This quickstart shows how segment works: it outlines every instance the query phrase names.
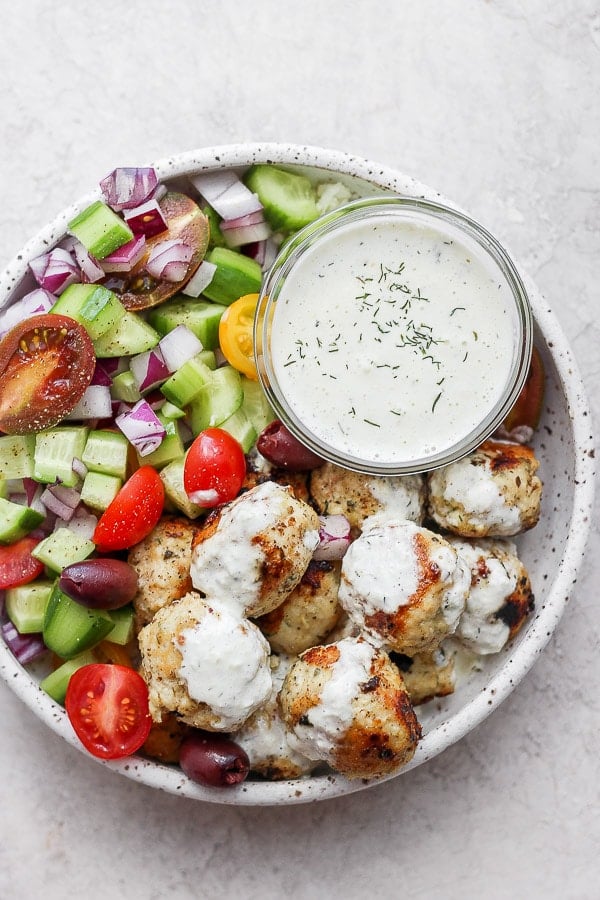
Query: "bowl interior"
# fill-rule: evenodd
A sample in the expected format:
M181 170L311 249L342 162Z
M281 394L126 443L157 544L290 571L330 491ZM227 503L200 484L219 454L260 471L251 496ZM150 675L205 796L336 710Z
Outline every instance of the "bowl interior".
M584 392L563 333L534 284L525 276L535 321L534 342L541 353L547 372L547 395L542 420L533 443L540 462L540 475L544 484L542 515L538 527L518 539L519 553L529 571L536 599L536 610L519 635L506 649L485 661L478 671L471 672L454 694L416 708L425 734L414 758L404 772L437 755L482 721L520 681L543 649L561 615L583 553L590 522L593 497L593 440ZM335 151L281 144L237 145L191 152L155 164L160 178L181 187L187 186L186 175L209 169L232 167L241 171L254 162L272 161L301 171L316 181L333 180L344 182L356 197L390 192L452 204L431 189L391 169ZM352 792L369 786L329 773L289 782L248 781L229 791L205 788L189 781L179 769L137 757L101 764L151 786L197 799L229 804L279 804L303 802ZM24 670L0 641L0 673L19 696L40 718L72 745L83 751L62 709L37 687L43 667ZM0 308L35 286L26 262L63 238L68 220L99 194L94 191L64 212L25 246L0 279Z

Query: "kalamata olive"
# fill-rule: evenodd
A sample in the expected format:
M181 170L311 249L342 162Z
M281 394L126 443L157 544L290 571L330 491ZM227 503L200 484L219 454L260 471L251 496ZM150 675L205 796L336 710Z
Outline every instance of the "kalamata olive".
M182 742L180 753L180 765L185 774L192 780L203 785L214 787L225 787L237 784L245 780L249 770L249 758L241 747L226 736L214 733L197 731Z
M257 441L257 449L267 460L278 467L298 471L308 471L323 465L324 460L301 443L286 427L280 420L273 420L262 432Z
M74 563L63 569L59 581L59 586L62 591L78 603L89 608L109 610L119 608L131 602L137 591L138 579L135 569L126 562L114 559L99 558Z

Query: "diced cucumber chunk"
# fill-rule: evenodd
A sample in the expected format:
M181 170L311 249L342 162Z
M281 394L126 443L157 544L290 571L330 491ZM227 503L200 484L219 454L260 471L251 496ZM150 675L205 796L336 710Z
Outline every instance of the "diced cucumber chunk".
M134 636L134 609L132 605L128 605L118 609L112 610L108 613L113 622L113 628L110 634L110 642L116 644L123 646L128 644Z
M40 524L45 518L43 514L34 509L0 498L0 544L12 544L26 535Z
M115 327L125 314L125 309L115 293L100 285L94 284L71 284L61 295L49 312L68 316L74 319L84 327L93 341Z
M115 497L122 486L122 479L113 475L106 474L89 470L85 477L82 487L81 494L81 499L89 508L99 511L104 511L109 505Z
M168 400L180 407L187 406L197 395L203 386L210 383L213 372L197 355L185 363L162 384L161 391Z
M104 258L123 245L133 239L134 234L124 220L120 217L102 201L95 201L68 223L69 230L86 248L91 255L99 259Z
M71 677L76 671L86 665L92 664L97 661L93 653L88 650L66 661L54 671L44 678L40 684L40 688L44 691L56 702L64 705L68 684Z
M236 412L242 404L243 398L243 392L240 373L231 366L224 366L215 370L209 383L203 386L189 407L189 420L192 431L196 435L208 427L218 426Z
M8 589L5 598L6 611L11 621L20 634L29 634L41 632L43 628L45 608L53 587L54 582L39 580L25 585Z
M260 265L254 260L240 253L227 248L216 247L206 255L205 259L217 267L210 284L205 288L203 295L216 303L228 306L243 295L260 291L262 280L262 271Z
M207 511L190 501L183 487L183 473L185 458L183 457L170 463L160 471L160 477L164 485L166 497L176 509L182 512L189 518L194 519Z
M185 411L179 407L167 400L161 407L161 415L167 419L176 420L185 417Z
M270 165L256 165L249 170L244 177L244 182L251 191L257 194L264 208L265 217L274 230L290 231L297 230L318 218L320 214L316 201L316 190L308 178L302 175L289 172Z
M242 408L239 408L234 414L220 424L220 428L226 431L234 437L241 444L244 453L248 453L256 441L258 436L257 432L254 426L250 421Z
M220 229L220 217L212 207L207 205L202 210L204 214L207 218L209 223L209 248L225 246L225 241L222 233Z
M135 403L141 399L141 394L137 386L137 384L132 372L128 370L115 376L112 380L111 395L114 399L129 403Z
M243 401L242 408L248 418L256 430L259 436L266 426L276 418L276 416L259 382L250 379L242 375Z
M64 486L73 487L78 483L78 476L72 467L74 458L81 458L87 439L89 428L82 426L52 428L37 434L35 441L34 466L33 478L40 482L53 484L58 479Z
M71 564L87 558L95 549L94 543L65 527L59 528L38 544L30 553L53 572L61 573L62 569Z
M34 471L34 456L36 439L34 435L8 435L0 437L0 475L5 479L32 478Z
M3 498L7 498L8 493L8 489L7 480L3 478L0 477L0 497Z
M155 468L159 469L176 459L184 456L185 451L182 439L180 435L179 428L175 420L165 418L161 410L157 417L166 430L166 434L157 449L143 457L138 453L138 460L140 465L150 465Z
M89 470L107 475L111 475L124 480L127 472L127 461L129 446L127 439L122 433L105 430L91 431L88 437L81 458Z
M95 353L98 358L109 358L132 355L144 352L151 349L157 345L161 336L145 321L140 316L126 310L124 314L117 324L94 342Z
M150 310L148 314L148 321L162 336L171 331L178 325L183 324L192 331L202 344L205 350L214 350L218 345L218 337L219 323L225 307L222 305L181 295L177 295L159 306Z
M92 648L102 640L113 630L114 622L106 611L89 609L79 604L61 591L56 582L50 595L45 611L43 630L43 638L48 648L63 659L71 659L84 651Z

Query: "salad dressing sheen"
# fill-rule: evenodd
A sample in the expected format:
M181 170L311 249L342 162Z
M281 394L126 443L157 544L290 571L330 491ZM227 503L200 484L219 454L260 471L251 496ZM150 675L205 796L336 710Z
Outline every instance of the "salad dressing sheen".
M375 221L352 222L333 234L325 235L299 258L288 273L275 305L271 342L274 370L282 392L295 415L319 438L340 453L380 463L413 460L449 449L477 427L500 399L509 378L515 352L517 322L509 287L456 237L426 225L404 222L383 214Z

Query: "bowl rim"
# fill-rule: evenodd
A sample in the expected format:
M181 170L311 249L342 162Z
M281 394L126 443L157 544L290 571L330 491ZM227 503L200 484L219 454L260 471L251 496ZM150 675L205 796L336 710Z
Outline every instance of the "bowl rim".
M517 646L510 649L507 659L481 692L453 715L436 725L421 741L411 762L394 775L372 781L350 780L334 773L285 782L247 781L228 791L200 786L190 781L181 770L135 756L109 762L91 757L77 739L62 708L48 697L2 642L0 642L0 674L14 692L48 727L85 755L113 771L149 786L193 799L228 805L281 805L296 804L347 795L399 776L431 759L463 737L492 713L524 677L548 642L563 613L580 566L591 527L594 492L594 442L592 424L583 383L570 347L555 314L509 248L503 243L525 282L535 320L551 351L572 424L575 454L573 497L569 531L556 576L541 607ZM376 188L442 203L463 213L463 209L434 189L390 166L339 150L292 143L254 142L219 145L185 151L152 163L161 181L197 172L263 163L309 167L359 178ZM25 276L29 261L63 237L69 220L100 195L99 187L74 202L25 243L0 276L0 310Z

